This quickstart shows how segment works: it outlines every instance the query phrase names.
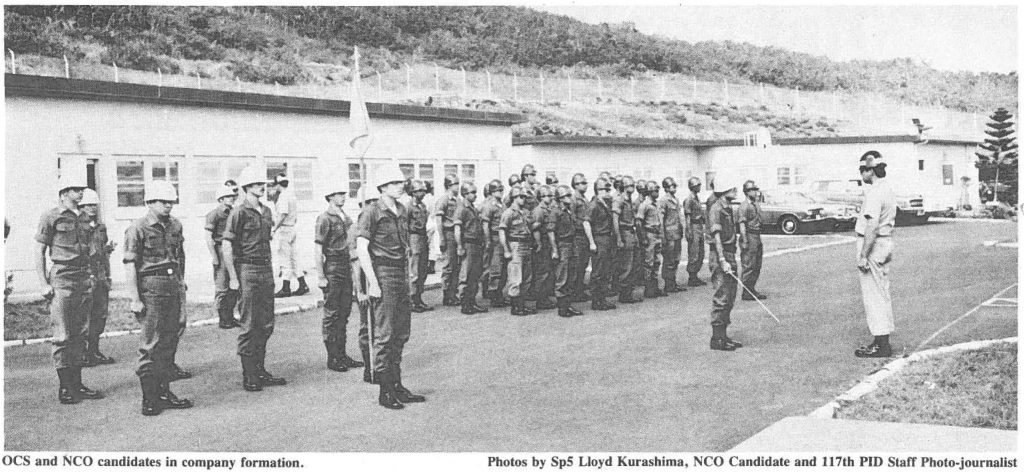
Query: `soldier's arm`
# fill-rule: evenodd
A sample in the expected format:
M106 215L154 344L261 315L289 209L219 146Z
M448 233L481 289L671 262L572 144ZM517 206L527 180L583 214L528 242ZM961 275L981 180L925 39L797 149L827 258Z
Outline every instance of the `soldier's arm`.
M136 262L136 258L139 257L138 250L138 238L133 226L126 231L125 237L124 254L123 259L126 275L126 284L130 302L130 309L135 313L142 313L144 307L138 289L138 278Z
M746 245L747 241L747 225L748 221L746 216L746 212L747 208L745 206L741 206L739 221L737 226L739 227L739 241L741 245Z
M465 209L461 203L457 207L455 217L453 221L454 237L456 242L458 255L464 255L464 243L462 239L463 231L463 213Z
M48 246L42 243L37 242L37 250L35 260L36 271L39 279L41 289L44 297L49 297L52 293L52 288L47 276L46 257Z
M590 221L584 221L583 223L584 231L587 237L591 251L596 251L596 244L593 236L592 227Z
M325 259L322 246L329 236L329 225L326 219L321 216L317 218L315 225L314 246L314 265L318 275L318 284L321 288L326 287L326 278Z
M369 240L364 237L360 236L357 239L357 251L360 263L359 265L366 277L367 285L367 295L376 299L381 297L381 291L378 284L377 278L372 265L372 260L369 251Z
M507 233L507 229L499 229L499 239L502 246L507 257L509 257L511 253L511 248L508 241Z

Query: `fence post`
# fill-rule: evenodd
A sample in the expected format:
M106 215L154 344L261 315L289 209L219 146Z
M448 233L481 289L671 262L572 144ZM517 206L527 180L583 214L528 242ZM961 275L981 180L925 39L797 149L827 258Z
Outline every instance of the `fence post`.
M116 64L116 62L112 61L113 66L114 70L114 79L115 83L119 83L119 73L118 68Z
M697 80L695 76L693 77L692 90L692 102L696 104L697 98Z
M599 75L597 78L598 88L598 98L602 100L603 100L603 87L602 80Z
M199 71L197 68L196 72L197 84L197 89L201 89L201 76Z
M280 95L280 84L276 81L274 82L275 88L275 93L276 95Z
M543 73L539 73L540 88L541 94L541 103L545 103L545 90Z
M238 92L242 92L242 87L240 79L237 76L236 79L236 91Z
M464 99L468 97L467 81L466 72L464 68L460 67L461 72L462 90L462 95Z
M796 87L795 91L794 106L794 113L798 112L798 111L800 107L800 88Z
M514 101L518 101L518 86L517 73L513 72L513 99Z
M66 79L70 79L70 68L68 60L66 56L64 54L63 58L65 66L65 77Z
M11 62L12 74L17 74L16 63L16 57L14 52L12 49L8 49L9 52L11 57Z
M661 78L660 101L665 101L666 97L666 77L663 75Z
M439 71L439 66L435 63L434 62L435 70L435 94L440 94L440 90Z
M729 95L728 84L727 79L723 79L723 90L724 98L723 105L727 105L729 102Z
M162 72L161 68L158 67L158 88L162 88Z
M572 79L571 72L567 70L566 73L568 85L568 100L570 103L573 99L572 88Z
M629 79L630 81L630 102L635 102L635 78L631 76Z
M485 69L485 71L487 82L487 97L490 98L493 96L492 91L492 80L491 75L489 71Z
M408 63L404 63L406 70L406 84L407 98L411 98L412 95L411 90L411 69Z
M379 71L375 71L377 78L377 98L378 102L383 102L382 79L381 75Z

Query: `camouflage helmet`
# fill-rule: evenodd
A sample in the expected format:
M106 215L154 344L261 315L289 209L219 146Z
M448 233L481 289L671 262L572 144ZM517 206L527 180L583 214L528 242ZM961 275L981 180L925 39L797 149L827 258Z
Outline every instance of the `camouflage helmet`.
M696 177L690 177L687 182L688 187L691 191L695 191L700 188L702 184L700 178Z
M599 190L607 188L610 190L610 183L608 179L601 177L597 178L593 185L595 196Z
M626 175L621 178L621 187L623 190L626 188L631 186L636 187L636 185L634 179L630 176Z
M509 195L510 201L518 197L525 197L526 195L522 187L518 185L513 185L509 191Z
M552 196L554 195L553 188L548 185L543 185L538 188L537 192L538 198L542 198Z
M558 185L555 191L555 195L557 199L560 199L571 196L573 193L570 187L566 185Z
M582 184L586 185L587 181L585 175L581 173L577 173L572 176L571 183L574 186L578 184Z
M427 192L427 187L426 183L421 180L412 180L409 185L409 193L411 194L415 192L421 191L425 193Z
M494 179L487 184L485 188L485 194L488 195L492 194L496 192L501 192L505 190L500 180Z
M532 164L525 164L521 171L520 176L524 181L527 175L536 175L537 172L535 168Z
M637 192L642 196L646 196L647 190L647 181L644 179L637 179L635 186Z
M447 174L444 179L444 186L446 190L453 186L458 185L460 181L457 175L453 174Z
M648 181L646 184L645 195L649 195L658 196L660 189L659 185L654 181Z
M743 193L746 193L747 191L754 190L759 190L758 186L756 184L753 180L748 180L743 184L742 189Z
M666 191L672 186L677 186L676 182L675 182L674 178L669 176L670 177L665 177L662 181L662 186Z
M557 185L559 184L559 180L557 176L552 174L553 175L547 175L545 179L545 183L548 185Z
M508 178L508 184L510 187L513 186L522 181L521 177L517 174L511 174Z
M465 181L461 186L460 191L460 195L464 196L470 193L476 192L477 188L475 184L471 181Z

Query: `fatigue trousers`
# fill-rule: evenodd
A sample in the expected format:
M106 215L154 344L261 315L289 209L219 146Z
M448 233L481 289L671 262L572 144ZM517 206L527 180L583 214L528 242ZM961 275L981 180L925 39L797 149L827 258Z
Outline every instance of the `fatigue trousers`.
M305 276L305 272L300 267L297 259L296 242L296 232L294 226L280 226L274 236L274 240L278 242L278 252L275 258L279 265L282 281L290 281L292 278Z
M591 282L592 298L596 299L607 297L615 283L617 272L615 269L615 257L617 249L613 235L593 235L596 248L597 249L592 258Z
M507 281L507 267L503 248L500 242L500 237L496 234L490 236L490 250L487 251L485 263L488 267L488 291L492 294L497 294L505 285Z
M741 279L745 287L752 292L757 293L755 287L760 275L763 258L763 245L759 233L748 231L746 236L747 244L741 248L742 274ZM753 293L748 294L753 296Z
M659 286L658 277L662 263L660 259L662 251L662 241L658 238L654 238L649 235L647 239L647 243L644 249L644 257L643 262L644 270L642 275L643 281L643 285L647 288L657 289Z
M714 292L711 313L711 323L712 327L721 326L728 326L731 321L731 311L734 305L737 292L737 281L734 277L736 268L736 250L735 245L723 245L724 257L731 266L734 275L726 273L720 263L716 249L712 246L710 252L711 257L709 263L712 268L711 282Z
M409 272L408 276L410 280L409 295L415 298L421 297L424 289L424 283L427 276L427 266L429 262L429 238L424 234L418 234L412 233L410 236L410 248L411 256L409 259Z
M622 231L621 235L624 246L618 249L618 256L616 262L619 271L617 280L615 282L615 291L621 294L628 294L634 288L635 284L636 276L634 272L635 265L634 260L637 254L638 245L638 241L634 232L626 231Z
M542 243L539 250L533 256L533 288L526 298L540 302L545 302L553 295L554 287L552 252L552 248L545 233L542 237Z
M467 302L471 304L474 302L479 290L481 275L483 272L483 246L481 242L471 241L465 241L463 245L465 252L460 261L461 273L460 278L461 296L464 306Z
M889 335L895 328L890 289L889 270L894 244L891 237L877 237L868 256L868 271L859 273L859 278L867 322L870 331L873 336ZM860 254L863 248L863 238L859 238L857 245L857 254Z
M89 313L85 352L94 354L99 353L99 339L105 328L109 312L109 295L110 287L105 276L93 279L91 309Z
M241 356L256 356L258 361L265 357L267 341L273 333L275 321L274 308L274 279L271 265L258 265L241 263L236 270L240 281L241 300L240 304L241 320L241 331L238 336L238 344L237 353Z
M571 269L572 273L571 282L571 289L574 295L578 295L584 293L586 286L586 271L591 262L592 255L589 246L589 240L583 232L577 232L573 240L573 246L575 257L575 262Z
M532 263L533 251L533 245L525 242L513 242L508 243L511 249L511 258L508 263L507 269L508 273L505 289L506 296L513 298L517 298L526 294L532 289L533 281Z
M322 332L323 340L331 356L336 357L345 354L347 334L347 325L351 311L352 303L353 285L351 273L352 269L351 262L346 255L338 258L328 258L324 264L327 281L327 286L324 293L324 302L322 324Z
M87 316L92 306L92 282L87 268L55 264L50 269L50 282L55 294L50 303L50 317L53 328L52 355L56 369L60 369L83 366L87 331Z
M563 241L558 241L558 259L555 263L554 270L552 271L554 283L554 296L560 300L567 297L571 297L574 293L574 289L577 285L575 278L576 274L575 270L577 261L577 257L575 251L575 241L571 239Z
M370 298L367 316L367 326L372 332L372 336L368 332L366 339L373 338L373 344L370 349L371 357L371 369L376 375L400 367L404 346L410 338L411 322L411 300L407 293L408 281L406 270L407 260L393 266L374 263L374 269L381 292L381 298ZM363 317L361 310L361 322Z
M451 298L458 293L458 288L460 272L460 258L457 253L457 244L454 235L454 231L450 229L444 229L442 235L446 246L442 254L444 261L444 265L442 269L442 286L445 299Z
M177 275L156 275L142 277L138 280L140 297L145 307L143 312L136 315L141 328L139 354L136 371L137 376L157 379L161 381L169 381L179 336L182 305L182 283Z
M691 225L687 230L687 257L688 255L686 270L691 278L696 277L700 270L705 257L705 242L704 225Z
M681 239L667 240L662 243L662 267L661 276L664 281L665 287L678 286L677 279L677 273L680 262L682 243Z
M230 324L234 319L234 311L239 299L239 291L230 289L229 286L229 273L224 263L213 266L215 289L214 301L220 324Z

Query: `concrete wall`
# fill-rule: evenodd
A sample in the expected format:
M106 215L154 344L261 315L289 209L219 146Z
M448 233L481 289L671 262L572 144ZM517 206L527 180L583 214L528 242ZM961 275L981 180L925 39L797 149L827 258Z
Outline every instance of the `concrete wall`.
M147 175L156 163L177 162L181 203L172 213L183 221L189 262L186 275L191 284L207 284L211 279L209 257L204 243L203 216L217 204L202 198L204 192L236 174L246 163L259 158L289 163L292 175L303 172L308 199L300 200L299 231L301 262L312 266L312 224L325 205L320 193L324 174L347 176L348 165L359 161L344 158L347 118L336 116L136 103L8 96L6 103L6 212L13 229L6 246L7 270L14 270L17 291L33 290L37 283L33 270L34 235L42 212L56 205L58 158L95 159L97 189L101 197L101 213L113 240L123 245L123 234L131 220L145 214L145 207L118 208L118 161L144 161ZM511 138L508 126L417 120L371 119L374 140L366 156L371 180L375 168L394 158L401 163L432 164L435 185L441 183L445 165L474 166L476 181L498 177L501 162L512 158ZM112 256L114 280L123 280L120 247Z

